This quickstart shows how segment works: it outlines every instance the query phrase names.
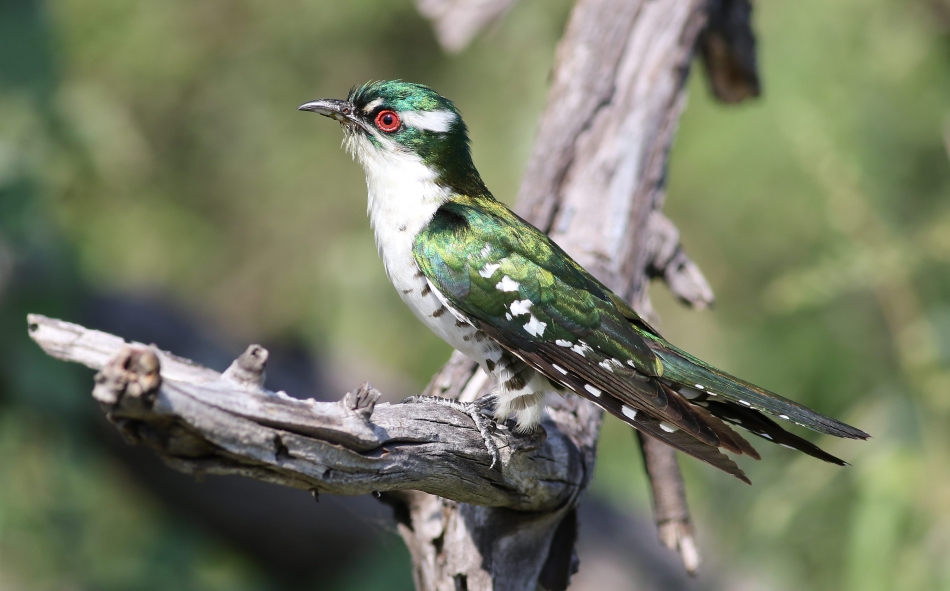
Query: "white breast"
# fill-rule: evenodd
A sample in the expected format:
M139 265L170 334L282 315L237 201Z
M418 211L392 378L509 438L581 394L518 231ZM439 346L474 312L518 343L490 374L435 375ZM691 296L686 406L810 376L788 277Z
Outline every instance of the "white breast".
M388 276L401 298L419 319L441 338L457 349L480 362L495 355L490 349L498 349L496 344L477 343L471 336L476 330L468 324L460 326L462 318L448 303L443 300L418 267L413 256L414 237L429 223L437 210L449 197L449 191L434 183L436 176L415 154L383 150L364 145L356 151L366 173L368 192L368 213L378 249Z

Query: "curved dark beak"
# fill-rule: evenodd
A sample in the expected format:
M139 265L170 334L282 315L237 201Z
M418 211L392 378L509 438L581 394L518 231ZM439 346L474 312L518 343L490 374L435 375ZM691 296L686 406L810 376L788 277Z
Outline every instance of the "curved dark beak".
M336 99L320 99L303 104L297 108L300 111L308 111L317 113L334 119L341 122L347 121L352 122L357 122L353 115L355 110L354 105L348 101Z

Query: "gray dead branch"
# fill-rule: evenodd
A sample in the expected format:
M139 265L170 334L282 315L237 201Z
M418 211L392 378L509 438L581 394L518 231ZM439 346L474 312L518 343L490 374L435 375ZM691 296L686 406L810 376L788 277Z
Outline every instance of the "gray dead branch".
M437 38L442 48L451 53L456 53L468 46L477 34L486 27L498 21L518 0L416 0L416 9L431 22Z
M461 411L434 403L377 404L379 393L366 384L334 403L298 399L262 387L267 351L253 344L222 374L148 345L124 342L120 337L38 315L28 316L30 335L51 356L97 369L93 396L129 442L150 446L171 466L191 474L237 474L319 493L353 495L410 490L424 491L453 501L523 511L551 511L573 501L585 477L576 444L557 429L527 435L514 433L501 424L492 435L501 453L501 466L490 470L491 457L472 419ZM556 412L570 413L568 403Z

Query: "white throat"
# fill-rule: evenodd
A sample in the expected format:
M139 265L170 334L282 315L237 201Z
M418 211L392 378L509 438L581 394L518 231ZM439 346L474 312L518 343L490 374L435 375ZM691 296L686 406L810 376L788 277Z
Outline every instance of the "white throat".
M449 197L449 190L434 183L437 175L415 154L395 149L377 148L366 137L353 138L352 151L364 168L367 183L368 197L367 211L375 236L377 247L390 280L396 283L406 274L415 275L417 268L412 253L413 242L416 236L432 218L436 211Z

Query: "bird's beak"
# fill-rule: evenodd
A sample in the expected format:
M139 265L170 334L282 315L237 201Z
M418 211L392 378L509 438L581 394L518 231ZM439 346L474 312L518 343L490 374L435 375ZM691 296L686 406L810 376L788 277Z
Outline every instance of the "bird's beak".
M335 99L320 99L303 104L297 108L300 111L308 111L317 113L334 119L341 122L358 123L354 115L355 109L354 105L348 101Z

